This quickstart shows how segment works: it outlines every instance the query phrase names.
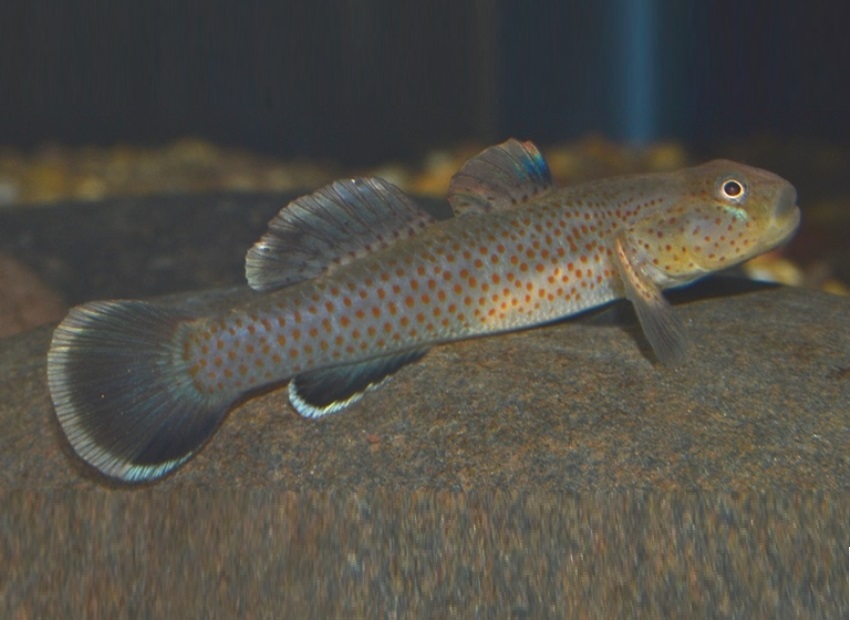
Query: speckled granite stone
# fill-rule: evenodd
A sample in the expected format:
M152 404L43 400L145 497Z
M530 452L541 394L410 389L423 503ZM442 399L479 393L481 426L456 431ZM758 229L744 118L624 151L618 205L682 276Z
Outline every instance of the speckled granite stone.
M298 418L286 402L285 391L271 390L236 407L197 458L158 484L132 489L107 484L71 454L54 419L46 387L44 359L51 331L43 328L0 343L0 617L143 616L147 617L304 615L316 617L508 617L623 616L844 617L847 613L846 545L850 542L850 300L809 291L782 288L711 298L712 284L683 294L693 301L678 305L692 339L691 356L673 370L655 365L627 306L525 332L438 347L345 413L314 422Z
M844 618L847 614L847 509L828 495L602 492L572 496L523 490L460 493L420 491L354 490L333 493L299 492L273 493L181 484L165 490L148 489L131 493L103 490L75 493L4 493L0 523L0 552L4 561L0 595L0 613L6 618L138 617L142 618L235 617L304 618L644 618Z
M681 305L693 343L688 361L671 369L655 364L635 324L615 325L571 321L518 333L435 347L421 362L404 369L381 389L370 393L348 411L316 421L300 419L288 405L285 390L271 390L236 407L201 454L159 485L231 483L285 489L323 489L357 487L459 490L529 488L562 491L629 489L791 489L850 490L850 353L850 300L796 289L777 289ZM6 429L0 441L0 486L7 488L86 488L99 483L68 451L54 418L46 387L44 359L51 332L42 329L4 342L0 356L0 425Z

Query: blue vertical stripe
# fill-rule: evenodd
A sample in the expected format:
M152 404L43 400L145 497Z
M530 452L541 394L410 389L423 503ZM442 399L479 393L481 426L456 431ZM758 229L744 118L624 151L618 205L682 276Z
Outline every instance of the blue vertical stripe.
M623 84L623 116L621 120L625 139L632 144L645 144L657 138L656 116L655 49L656 28L654 0L622 0L621 6L624 23L623 65L624 77Z

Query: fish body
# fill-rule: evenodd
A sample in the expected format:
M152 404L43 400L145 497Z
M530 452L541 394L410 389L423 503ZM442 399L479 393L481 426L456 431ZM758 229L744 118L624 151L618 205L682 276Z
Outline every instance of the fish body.
M529 326L560 318L624 295L602 230L611 226L606 217L587 222L579 210L567 215L558 203L541 204L521 214L507 211L466 216L436 223L409 240L363 258L329 274L265 294L221 316L205 318L187 326L187 353L200 389L215 392L231 388L238 392L329 365L355 362L403 350Z
M106 474L129 482L160 477L189 458L214 431L233 402L252 389L289 380L290 401L303 416L316 417L342 409L404 365L422 357L435 344L539 325L624 297L632 301L647 337L660 360L673 363L685 354L685 333L660 290L683 284L777 246L788 239L800 222L793 186L772 173L724 160L670 173L628 176L554 189L546 163L533 144L510 140L471 159L453 179L448 198L457 216L437 223L399 190L381 179L354 179L337 182L291 203L271 222L269 232L247 253L246 276L256 294L230 310L196 317L152 302L122 301L93 302L74 309L56 330L48 361L48 378L59 421L76 453Z

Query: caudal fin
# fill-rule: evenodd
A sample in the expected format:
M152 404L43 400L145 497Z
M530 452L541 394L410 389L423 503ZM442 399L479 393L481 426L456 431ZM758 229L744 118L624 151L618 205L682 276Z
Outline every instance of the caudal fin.
M179 341L179 331L186 318L168 306L138 301L107 301L90 303L74 308L56 329L48 355L48 383L59 422L72 447L79 456L108 476L130 482L142 482L158 478L188 460L215 431L230 406L229 397L212 397L195 389Z

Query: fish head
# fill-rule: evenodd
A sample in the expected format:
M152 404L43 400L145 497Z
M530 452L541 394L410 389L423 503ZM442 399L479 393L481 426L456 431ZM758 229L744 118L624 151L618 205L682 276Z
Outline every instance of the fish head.
M661 206L647 211L636 219L627 232L645 273L661 286L674 286L688 283L708 273L728 267L770 250L788 241L797 229L800 221L796 190L788 181L768 171L726 160L717 160L675 173L676 199L661 202Z

